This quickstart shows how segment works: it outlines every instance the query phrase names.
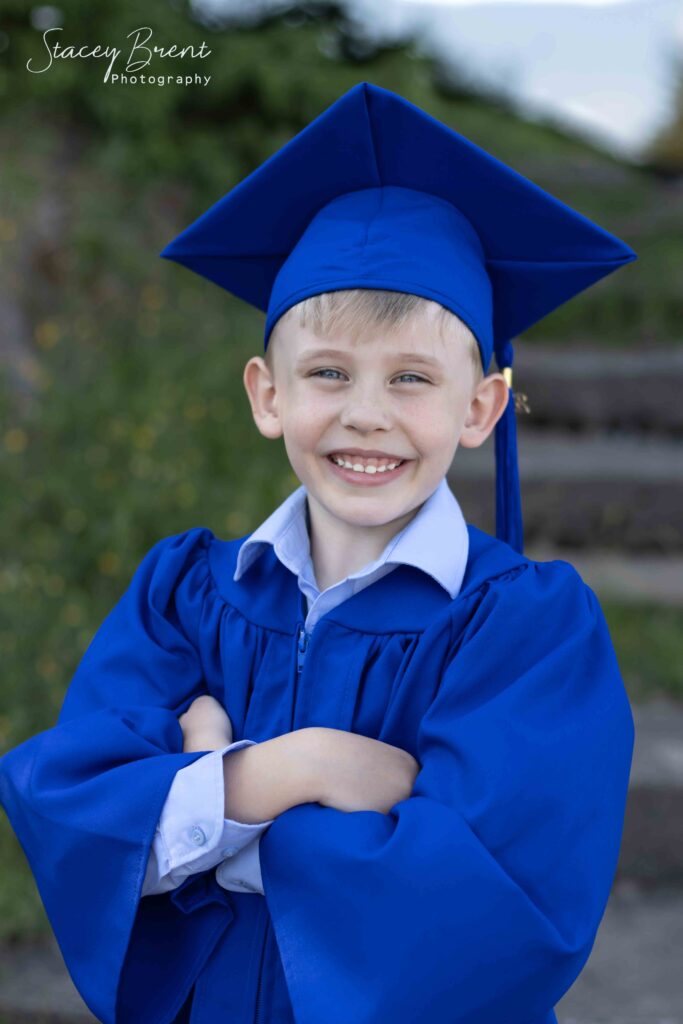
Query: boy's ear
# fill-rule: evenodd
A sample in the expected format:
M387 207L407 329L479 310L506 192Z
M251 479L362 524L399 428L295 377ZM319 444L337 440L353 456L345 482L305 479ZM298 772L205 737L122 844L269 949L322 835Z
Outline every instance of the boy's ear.
M283 433L278 410L277 392L274 377L264 359L259 356L254 356L248 360L243 373L243 382L249 400L254 421L262 435L270 439L277 439Z
M509 389L506 381L502 373L494 373L484 377L476 387L464 423L459 442L463 447L472 448L478 447L483 443L493 430L497 422L504 413L509 397Z

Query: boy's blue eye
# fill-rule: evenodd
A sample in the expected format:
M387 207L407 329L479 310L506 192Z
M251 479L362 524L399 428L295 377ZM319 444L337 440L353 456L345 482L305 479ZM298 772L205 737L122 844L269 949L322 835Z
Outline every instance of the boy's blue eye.
M318 376L322 374L333 373L339 374L339 371L328 368L323 370L314 371L310 376Z
M318 376L329 373L336 374L340 374L340 371L330 368L327 368L312 372L311 376ZM411 373L400 374L396 379L401 379L407 377L411 377L418 382L427 383L425 379ZM333 378L324 378L327 379L335 379Z

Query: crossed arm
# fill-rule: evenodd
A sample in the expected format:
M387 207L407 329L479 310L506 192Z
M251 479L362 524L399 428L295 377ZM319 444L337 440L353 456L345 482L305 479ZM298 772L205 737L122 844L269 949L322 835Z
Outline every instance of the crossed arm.
M234 751L223 759L225 799L224 817L250 824L271 819L297 804L315 802L344 811L371 810L387 813L394 804L410 795L419 767L414 757L403 749L365 736L326 727L307 727ZM207 694L196 699L179 719L184 741L183 752L204 751L218 749L233 742L232 722L219 701Z

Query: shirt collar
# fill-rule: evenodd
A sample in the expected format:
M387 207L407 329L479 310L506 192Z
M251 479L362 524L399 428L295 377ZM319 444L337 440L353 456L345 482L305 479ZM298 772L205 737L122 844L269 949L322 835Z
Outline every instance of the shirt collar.
M465 572L469 548L469 534L461 508L444 477L410 522L389 541L379 558L347 578L354 579L363 577L384 564L409 564L429 574L454 598L459 591ZM304 577L310 585L315 586L310 555L310 542L307 524L307 490L302 484L243 542L238 553L234 581L238 580L269 544L273 546L278 559L299 578Z

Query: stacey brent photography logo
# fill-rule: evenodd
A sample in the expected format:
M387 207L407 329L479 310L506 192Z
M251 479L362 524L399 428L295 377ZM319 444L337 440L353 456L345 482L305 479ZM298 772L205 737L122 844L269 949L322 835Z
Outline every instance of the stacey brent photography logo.
M102 81L108 84L150 84L160 86L171 84L207 86L212 76L197 72L180 74L171 72L162 73L157 69L159 62L170 59L203 60L212 53L203 40L200 46L189 45L179 47L175 42L171 46L149 45L153 35L152 27L143 26L131 31L125 38L133 40L126 50L127 58L124 65L120 61L123 50L114 46L98 44L93 47L86 45L65 45L51 34L64 31L58 25L45 30L42 35L46 53L44 63L32 58L27 61L26 67L29 72L35 74L47 73L57 60L96 60L107 62Z

